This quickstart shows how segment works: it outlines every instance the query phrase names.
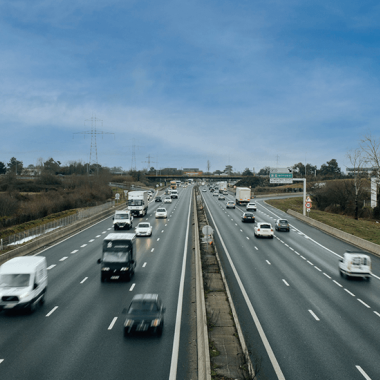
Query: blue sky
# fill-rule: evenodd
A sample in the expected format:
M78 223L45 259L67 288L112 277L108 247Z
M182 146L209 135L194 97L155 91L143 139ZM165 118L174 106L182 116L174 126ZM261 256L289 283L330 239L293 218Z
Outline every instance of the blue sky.
M289 166L304 161L319 166L335 157L342 169L350 165L346 157L347 152L358 147L361 138L370 133L379 139L380 99L379 67L380 43L380 6L378 2L341 1L259 0L128 1L34 0L0 1L0 161L7 162L14 156L26 166L51 157L64 163L89 160L91 137L74 133L91 130L91 116L97 116L97 130L112 133L97 137L98 160L101 165L131 168L132 146L136 144L136 168L145 168L148 154L154 167L198 167L205 170L210 159L211 170L222 169L230 163L236 171L254 167L256 171L265 166Z

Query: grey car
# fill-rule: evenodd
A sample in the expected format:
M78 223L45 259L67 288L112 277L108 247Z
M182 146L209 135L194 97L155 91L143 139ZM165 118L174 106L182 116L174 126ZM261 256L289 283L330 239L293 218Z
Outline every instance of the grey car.
M278 231L285 231L289 232L290 231L290 227L288 221L285 219L277 219L275 225L275 230Z

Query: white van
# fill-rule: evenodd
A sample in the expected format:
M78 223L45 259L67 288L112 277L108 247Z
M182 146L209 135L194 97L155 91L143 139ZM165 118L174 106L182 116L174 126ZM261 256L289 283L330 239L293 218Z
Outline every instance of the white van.
M39 256L28 257L19 257L9 260L0 267L0 311L14 309L26 309L31 312L34 311L38 303L43 304L45 295L47 288L47 271L46 258Z
M343 258L339 260L339 267L340 275L348 278L351 277L360 277L365 278L369 281L372 275L372 269L371 260L370 256L363 252L345 251Z

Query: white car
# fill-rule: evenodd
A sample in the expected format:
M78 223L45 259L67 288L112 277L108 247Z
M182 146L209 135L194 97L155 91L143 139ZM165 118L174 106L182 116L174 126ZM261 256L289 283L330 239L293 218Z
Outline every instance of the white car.
M156 219L159 218L167 218L167 210L164 208L158 208L155 213L155 217Z
M218 196L219 195L217 191L214 190L213 195L214 196Z
M257 208L255 203L251 202L249 202L246 207L246 210L249 211L257 211Z
M170 197L165 197L164 199L164 203L172 203L172 198Z
M273 229L270 223L257 223L257 224L254 229L254 233L255 237L261 237L259 236L271 238L273 239L274 233Z
M152 236L152 226L147 222L140 222L135 229L136 236Z
M341 277L360 277L365 278L369 281L372 275L372 270L371 260L370 256L362 252L346 251L344 254L343 259L339 259L339 269Z
M235 210L235 202L233 201L228 201L226 204L226 206L227 210L229 208L234 208Z
M206 192L208 191L204 188L203 190L202 188L202 192Z

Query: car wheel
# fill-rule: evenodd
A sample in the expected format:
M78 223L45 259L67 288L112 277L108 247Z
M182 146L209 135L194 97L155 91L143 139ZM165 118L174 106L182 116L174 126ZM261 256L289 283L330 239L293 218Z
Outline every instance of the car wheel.
M40 305L42 306L45 302L45 293L44 293L39 301Z
M343 277L344 277L342 271L340 269L340 276Z
M35 302L31 303L28 307L28 311L31 315L36 309L36 303Z
M126 328L124 328L124 337L128 337L129 336L128 329Z
M115 232L117 229L117 227L115 225L114 228Z
M370 275L369 277L366 277L366 281L367 279L368 283L371 279Z
M269 237L272 239L275 237L273 235Z

